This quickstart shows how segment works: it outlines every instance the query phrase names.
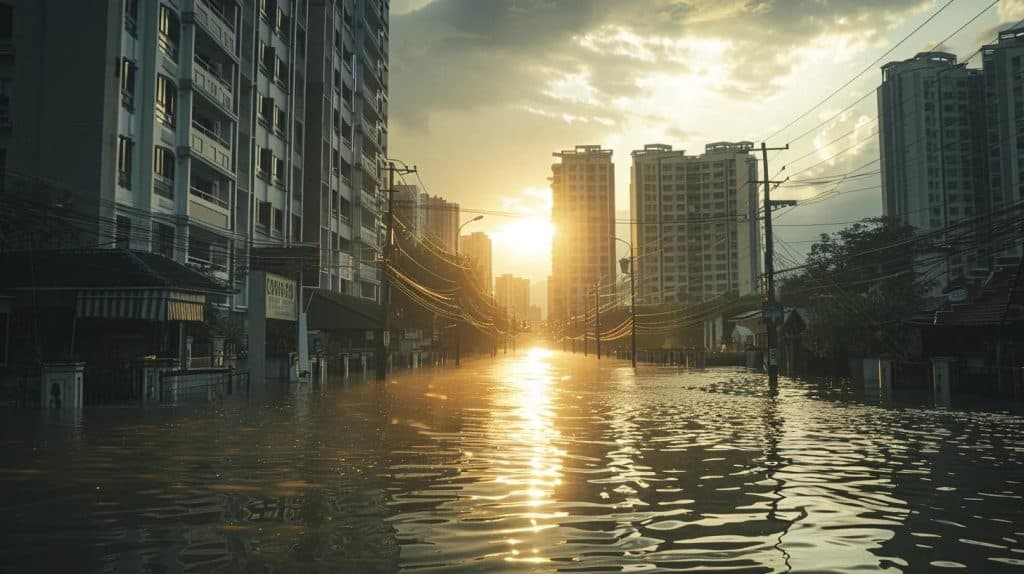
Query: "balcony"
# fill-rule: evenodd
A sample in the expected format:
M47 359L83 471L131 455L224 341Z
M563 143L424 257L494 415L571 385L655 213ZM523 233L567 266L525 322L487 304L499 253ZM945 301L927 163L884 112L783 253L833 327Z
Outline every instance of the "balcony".
M218 209L212 206L209 202L198 200L195 195L195 188L190 189L189 213L190 217L216 227L223 229L230 229L230 218L226 208Z
M378 214L382 213L381 199L362 189L361 194L361 205Z
M376 247L378 244L378 236L376 230L361 226L360 229L359 241L367 245Z
M353 280L355 261L351 255L346 253L337 253L338 276L349 281Z
M232 26L228 21L227 16L215 8L205 0L194 0L194 21L203 29L224 49L233 56L235 55L235 33Z
M193 74L193 83L200 91L214 102L229 111L233 109L233 91L230 83L226 82L210 68L210 66L197 57L194 61Z
M190 146L193 153L214 165L228 172L232 172L232 157L230 149L230 144L206 128L193 121L190 137Z
M380 272L377 267L364 263L360 263L359 268L359 276L361 280L368 281L376 283L380 283Z
M379 185L381 183L378 164L376 160L371 158L365 154L361 154L360 164L364 173L368 175L373 182Z

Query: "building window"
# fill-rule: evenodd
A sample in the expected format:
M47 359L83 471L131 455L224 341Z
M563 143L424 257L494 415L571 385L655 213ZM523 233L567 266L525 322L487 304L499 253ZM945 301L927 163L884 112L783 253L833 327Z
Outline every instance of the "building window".
M266 44L261 42L259 49L259 64L262 71L270 77L272 78L275 68L276 56L274 48Z
M118 142L118 155L117 159L118 171L118 185L127 189L131 189L132 158L134 143L131 138L124 136L120 136Z
M271 150L266 148L257 147L257 170L259 175L264 178L268 178L270 175L272 170L273 156Z
M154 193L170 199L173 198L173 185L175 169L175 159L173 151L167 148L160 146L156 146L154 150Z
M175 227L157 222L153 222L155 242L153 251L158 254L172 259L174 255L175 231Z
M274 76L278 85L287 91L289 82L288 64L282 59L277 59Z
M131 34L135 35L137 30L138 10L138 0L123 0L124 18L124 23L125 27Z
M134 61L127 58L123 58L121 68L121 80L120 84L121 92L121 102L123 107L130 111L134 111L135 80L137 67Z
M275 234L280 234L283 229L284 219L284 215L283 210L275 208L273 210L273 230Z
M259 121L266 126L270 125L272 121L273 111L274 107L272 98L268 97L259 97L257 103L257 112Z
M274 182L281 187L285 186L285 159L275 157L273 160L273 168L272 177Z
M260 16L269 23L276 16L277 8L275 0L260 0Z
M117 215L115 218L115 232L114 241L117 248L126 249L130 248L131 226L131 219L125 216Z
M301 218L297 215L293 214L291 218L291 237L293 241L297 242L301 242L302 239L301 234Z
M165 125L172 128L175 126L177 91L172 80L160 74L157 78L156 111L156 117Z
M158 27L159 37L158 41L161 49L173 60L177 60L179 37L179 21L177 16L172 9L165 5L161 4L159 12L159 22Z
M265 202L261 201L258 206L257 221L258 226L265 228L269 227L270 223L272 206L270 202Z
M281 137L286 137L285 130L286 119L284 110L275 106L273 108L273 127L274 131L283 136Z

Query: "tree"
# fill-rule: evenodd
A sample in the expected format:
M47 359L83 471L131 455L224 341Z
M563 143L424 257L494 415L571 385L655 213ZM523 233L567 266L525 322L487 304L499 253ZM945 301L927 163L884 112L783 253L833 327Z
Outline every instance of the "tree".
M866 219L831 235L823 234L808 255L805 267L798 274L782 281L782 299L787 304L805 307L809 312L809 325L803 339L806 346L818 357L836 360L873 354L911 355L917 350L916 330L909 327L907 321L921 309L927 286L914 272L914 229L894 219L881 217Z

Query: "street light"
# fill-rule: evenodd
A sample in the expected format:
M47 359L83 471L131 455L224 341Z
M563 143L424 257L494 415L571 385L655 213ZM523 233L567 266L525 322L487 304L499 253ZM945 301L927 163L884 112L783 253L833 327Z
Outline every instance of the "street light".
M457 229L456 236L455 250L456 260L460 262L459 247L461 240L461 232L463 228L472 223L482 220L485 216L479 215L461 224ZM456 344L456 354L455 358L456 366L461 366L461 332L460 323L456 322L455 326Z
M483 215L479 215L465 222L459 226L457 231L457 235L460 235L463 228L470 224L483 219L484 217Z
M636 366L636 326L635 303L635 273L633 252L631 243L615 236L609 236L618 241L626 245L629 250L629 256L621 259L619 262L622 273L630 275L630 302L631 324L631 364L634 369Z

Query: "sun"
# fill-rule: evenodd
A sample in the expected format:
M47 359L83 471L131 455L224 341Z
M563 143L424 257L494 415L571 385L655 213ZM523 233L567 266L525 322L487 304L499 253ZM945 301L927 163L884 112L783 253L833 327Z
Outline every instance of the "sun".
M501 247L503 252L507 254L527 258L546 257L550 255L552 240L554 233L554 228L550 221L539 216L525 216L502 224L491 236L493 241Z

